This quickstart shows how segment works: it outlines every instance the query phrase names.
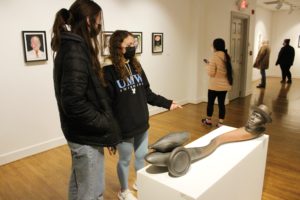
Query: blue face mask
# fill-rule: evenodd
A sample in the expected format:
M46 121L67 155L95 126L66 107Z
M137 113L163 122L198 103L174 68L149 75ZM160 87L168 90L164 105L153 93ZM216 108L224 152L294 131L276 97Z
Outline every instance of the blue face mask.
M133 58L135 55L136 48L134 47L126 47L126 51L124 55L125 59L129 59L129 60Z

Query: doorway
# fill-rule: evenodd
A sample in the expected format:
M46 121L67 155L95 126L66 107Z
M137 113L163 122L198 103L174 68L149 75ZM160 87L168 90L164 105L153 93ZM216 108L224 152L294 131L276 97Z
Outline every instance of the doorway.
M248 36L249 28L249 16L234 12L231 12L231 21L230 44L230 53L233 71L233 82L232 89L229 93L228 97L230 101L235 99L241 97L245 96L246 91L247 65L248 40L249 40Z

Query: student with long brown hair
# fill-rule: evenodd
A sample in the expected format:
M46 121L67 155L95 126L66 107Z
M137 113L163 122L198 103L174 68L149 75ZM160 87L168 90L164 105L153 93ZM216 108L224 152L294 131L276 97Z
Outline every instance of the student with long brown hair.
M135 169L136 171L144 167L144 158L147 153L148 147L148 139L149 115L147 103L157 106L172 110L181 106L174 102L154 93L151 89L145 73L141 65L135 56L134 36L128 31L118 30L113 33L110 39L110 53L112 64L104 67L104 73L108 92L112 100L113 106L113 110L121 129L122 142L116 146L119 154L119 159L117 167L117 171L121 187L118 197L121 200L135 200L135 198L128 188L129 167L132 153L134 150L135 162ZM133 189L137 189L136 184Z
M71 152L72 160L72 166L69 187L69 200L102 200L104 188L104 147L108 147L110 151L114 152L116 145L120 142L119 132L119 128L113 115L110 105L110 101L102 84L103 78L98 57L99 49L98 35L103 24L102 11L101 7L92 0L76 0L71 6L69 10L62 9L57 12L53 27L51 46L54 53L54 80L55 92L60 116L61 126Z

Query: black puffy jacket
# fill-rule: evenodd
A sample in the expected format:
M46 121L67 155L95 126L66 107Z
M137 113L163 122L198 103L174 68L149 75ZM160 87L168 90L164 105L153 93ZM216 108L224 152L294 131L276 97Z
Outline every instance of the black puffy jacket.
M61 46L55 57L54 66L54 85L57 102L60 115L61 127L66 138L69 141L81 144L101 146L113 146L119 143L120 139L120 129L114 118L110 106L110 101L105 91L92 67L89 51L85 42L80 36L72 33L63 33L61 39Z
M276 60L276 65L290 66L292 66L294 61L295 53L295 51L293 47L289 45L284 45L286 46L282 47L278 55L277 62Z

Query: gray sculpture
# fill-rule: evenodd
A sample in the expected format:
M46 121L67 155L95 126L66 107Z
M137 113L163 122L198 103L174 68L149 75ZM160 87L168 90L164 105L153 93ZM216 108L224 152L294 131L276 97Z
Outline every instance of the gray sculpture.
M173 150L174 148L182 145L189 140L190 136L189 133L185 132L175 132L177 133L172 133L165 136L161 138L153 144L149 146L149 149L152 149L159 152L168 152Z
M145 160L149 163L155 166L163 167L167 167L168 171L171 176L178 177L186 174L192 162L199 160L209 155L219 146L226 143L233 142L243 141L253 139L258 137L262 135L265 130L265 124L272 121L271 117L271 113L265 105L262 104L257 107L256 106L252 107L252 112L245 126L232 131L227 132L212 139L208 145L202 147L186 148L180 145L185 143L189 138L189 134L185 132L179 133L172 133L167 135L163 137L153 144L148 147L155 150L149 153L145 156Z

